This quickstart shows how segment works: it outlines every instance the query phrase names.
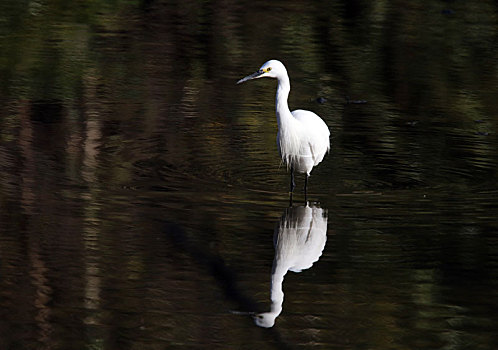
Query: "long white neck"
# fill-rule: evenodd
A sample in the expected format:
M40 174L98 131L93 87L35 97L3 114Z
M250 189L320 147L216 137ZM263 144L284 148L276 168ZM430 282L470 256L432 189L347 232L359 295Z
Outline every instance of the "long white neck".
M288 98L290 90L290 82L289 78L286 74L278 77L278 83L276 95L276 111L277 121L279 128L287 122L288 118L292 118L292 115L289 109L288 104Z
M267 328L273 326L277 317L279 316L282 311L282 306L284 298L284 294L282 289L282 285L287 268L278 267L278 263L275 257L273 264L273 268L271 282L271 290L270 294L271 302L271 308L269 312L257 314L257 317L254 319L256 324L259 326Z
M279 153L284 163L290 168L295 164L297 164L303 137L302 133L303 131L298 120L294 118L288 107L288 97L290 90L290 82L287 74L283 74L278 77L278 83L276 95L276 112L278 127L277 139L279 143Z
M270 296L272 304L271 306L272 312L276 312L280 313L282 309L282 305L284 297L283 289L282 285L283 283L284 277L288 270L287 267L281 267L277 261L274 261L274 267L272 272L271 285L271 291Z

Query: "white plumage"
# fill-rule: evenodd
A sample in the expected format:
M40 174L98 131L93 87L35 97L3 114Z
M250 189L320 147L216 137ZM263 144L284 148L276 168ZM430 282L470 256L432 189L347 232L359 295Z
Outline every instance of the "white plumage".
M286 209L275 232L274 240L275 252L272 269L271 282L271 307L269 312L261 313L254 315L254 320L257 325L265 328L272 327L276 319L282 311L282 307L284 298L283 287L283 281L287 271L300 272L311 267L321 256L327 240L327 210L311 205L293 207Z
M312 168L320 163L330 148L330 132L324 121L316 114L310 111L304 110L298 110L290 111L288 105L288 97L290 90L290 81L285 67L279 60L269 60L258 71L236 82L239 84L248 80L264 77L276 78L278 82L276 97L276 113L278 126L277 141L277 146L282 160L291 171L291 182L290 189L292 201L292 194L294 187L294 171L301 173L305 173L305 198L307 193L307 179L311 172Z

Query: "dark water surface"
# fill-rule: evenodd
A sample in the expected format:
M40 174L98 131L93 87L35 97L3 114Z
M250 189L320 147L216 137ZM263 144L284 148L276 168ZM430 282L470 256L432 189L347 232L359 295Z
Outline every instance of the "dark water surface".
M498 7L495 2L432 1L416 4L398 1L266 2L118 1L109 2L7 1L0 3L0 349L9 349L398 349L496 349L498 340ZM270 57L286 63L291 79L290 107L315 110L331 128L332 151L310 176L309 207L302 206L302 177L298 177L294 208L288 209L288 174L280 163L275 145L274 80L258 80L236 87L235 81L255 71Z

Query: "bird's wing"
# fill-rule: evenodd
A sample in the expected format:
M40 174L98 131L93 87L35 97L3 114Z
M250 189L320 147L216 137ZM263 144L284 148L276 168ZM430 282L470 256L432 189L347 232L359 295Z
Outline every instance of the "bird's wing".
M321 162L324 156L330 147L330 133L329 129L323 120L316 114L310 111L304 110L296 110L292 112L293 117L300 121L305 133L308 137L308 141L315 165Z

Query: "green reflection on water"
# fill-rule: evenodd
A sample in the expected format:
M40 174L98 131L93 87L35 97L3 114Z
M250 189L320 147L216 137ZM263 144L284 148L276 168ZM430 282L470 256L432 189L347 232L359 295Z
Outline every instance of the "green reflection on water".
M31 1L0 4L0 142L1 274L0 303L9 315L0 325L6 347L19 345L53 347L60 344L75 348L162 348L170 343L186 347L257 343L258 348L312 344L326 348L486 349L496 342L496 286L497 280L496 199L497 143L496 4L490 1L411 4L384 1L243 3L147 1ZM292 85L290 107L314 110L332 127L332 151L310 178L310 195L331 212L328 247L312 274L285 279L289 297L275 333L258 333L250 320L234 319L227 311L244 298L267 304L268 276L271 268L273 227L287 201L287 175L280 165L275 145L274 82L262 81L238 90L236 80L253 71L269 58L279 58L288 66ZM231 273L241 296L231 299L209 268L219 261ZM186 245L176 244L162 225L165 220L181 228ZM346 100L367 100L365 104L346 104ZM326 104L315 103L317 97L327 98Z

